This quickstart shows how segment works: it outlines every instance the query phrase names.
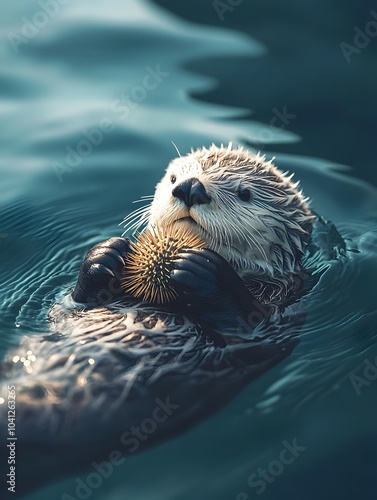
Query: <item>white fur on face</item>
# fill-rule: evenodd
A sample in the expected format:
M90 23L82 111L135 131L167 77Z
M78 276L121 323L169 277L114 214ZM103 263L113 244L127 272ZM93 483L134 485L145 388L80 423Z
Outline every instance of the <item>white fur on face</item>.
M250 212L250 204L238 199L239 180L222 178L211 173L204 172L201 166L191 156L172 161L162 181L157 185L151 209L150 225L168 226L183 218L190 216L197 224L191 224L192 230L198 233L207 243L210 248L218 252L239 270L247 267L250 261L265 263L269 261L269 242L259 234L259 223ZM193 177L199 180L204 186L211 199L210 204L196 205L188 209L183 201L173 196L172 192L175 186ZM176 182L172 185L171 178L173 174L176 178ZM179 224L189 224L189 222L183 221Z
M151 207L149 225L189 224L209 246L223 256L238 272L241 276L251 273L262 274L273 277L294 274L297 268L297 262L302 254L310 229L312 217L307 205L307 200L297 188L299 183L293 183L290 177L276 169L272 163L241 148L235 149L213 146L209 149L201 149L171 162L164 177L157 186ZM210 204L196 205L188 209L183 201L173 196L172 192L175 186L193 177L198 179L204 186L211 199ZM251 193L251 201L242 201L238 195L239 189L248 189ZM188 216L192 217L196 224L178 220Z
M189 155L172 160L162 181L157 186L154 196L142 197L141 202L149 202L146 206L137 209L124 218L125 229L124 234L133 229L135 233L146 227L180 225L188 226L212 249L224 257L243 279L250 291L263 302L277 304L300 286L298 277L302 271L301 260L306 245L309 240L314 217L297 183L292 182L292 176L278 170L271 162L240 147L234 150L230 144L227 148L214 146L193 151ZM208 204L194 205L189 209L184 202L173 195L174 187L191 178L196 178L202 183L211 199ZM250 201L240 199L239 192L246 189L250 191Z

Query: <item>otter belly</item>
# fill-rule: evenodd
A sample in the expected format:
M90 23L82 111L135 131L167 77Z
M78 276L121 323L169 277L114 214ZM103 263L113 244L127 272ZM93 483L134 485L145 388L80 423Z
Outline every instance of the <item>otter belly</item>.
M87 466L95 460L101 460L114 450L126 455L140 450L187 428L213 412L235 395L245 384L257 377L290 354L297 343L300 322L297 316L287 317L282 324L274 323L262 325L251 334L245 325L240 325L224 337L227 345L218 346L214 340L206 337L186 318L140 304L114 304L106 308L80 310L56 304L50 314L52 331L49 335L25 337L19 347L8 355L0 370L3 381L0 390L0 397L6 398L7 385L11 383L16 388L17 406L18 468L19 487L28 490L56 477ZM138 439L134 432L141 424L148 436L147 440ZM6 407L2 404L0 411L1 422L6 420Z
M122 457L132 454L189 428L224 405L246 385L289 356L297 344L305 318L299 301L287 306L283 313L277 313L256 326L236 318L231 329L228 325L220 332L221 342L182 315L174 314L160 307L134 302L115 302L105 307L79 308L68 295L61 303L54 306L49 313L51 334L24 336L18 348L8 354L0 366L0 398L7 400L8 385L15 386L17 406L17 460L18 488L28 491L58 477L79 472L94 462L105 460L115 449ZM329 234L326 226L319 223L313 234L313 247L309 247L306 265L319 271L328 265ZM7 421L7 407L0 404L0 420ZM6 440L6 426L0 426L2 442ZM0 466L2 473L5 461L1 461Z

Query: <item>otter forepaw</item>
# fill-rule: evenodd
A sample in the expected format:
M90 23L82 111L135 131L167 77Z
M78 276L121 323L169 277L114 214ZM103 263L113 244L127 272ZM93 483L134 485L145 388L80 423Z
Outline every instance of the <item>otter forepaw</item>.
M181 254L180 259L175 262L175 268L172 272L171 277L179 297L179 301L192 316L212 325L219 326L226 325L229 320L232 325L234 318L243 314L248 311L252 304L253 298L236 272L225 259L215 252L209 249L191 250Z
M126 238L117 237L111 238L94 246L86 255L81 266L78 280L75 288L72 294L72 298L77 302L92 304L101 304L121 293L122 291L120 283L125 262L124 257L130 249L130 240Z
M219 286L222 274L227 271L229 264L214 252L208 249L202 250L190 250L181 254L179 259L175 262L175 268L172 273L171 277L176 287L178 292L180 292L188 297L194 297L197 299L211 299L216 297L222 293Z
M335 260L340 256L346 256L346 252L347 250L345 241L338 231L335 225L329 220L326 224L328 231L327 239L328 247L328 251L330 258Z

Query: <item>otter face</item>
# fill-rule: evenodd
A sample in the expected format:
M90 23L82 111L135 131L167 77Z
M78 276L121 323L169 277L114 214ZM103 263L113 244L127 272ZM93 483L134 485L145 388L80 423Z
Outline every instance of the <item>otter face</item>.
M309 236L313 218L302 194L297 188L298 183L292 183L291 178L281 172L263 157L250 153L242 148L234 149L228 147L201 149L171 162L161 182L157 185L150 211L149 226L165 227L171 225L188 226L204 240L210 248L222 255L236 270L242 276L252 271L276 276L293 273L303 252L304 245Z

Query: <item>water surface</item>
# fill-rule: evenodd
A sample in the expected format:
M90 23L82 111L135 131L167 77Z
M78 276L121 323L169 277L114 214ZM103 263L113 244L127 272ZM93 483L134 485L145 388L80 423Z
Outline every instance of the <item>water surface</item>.
M184 435L130 459L91 495L91 499L242 499L256 497L256 489L248 484L249 476L278 457L285 441L296 440L306 450L267 487L262 498L374 498L374 472L377 464L375 420L377 413L374 382L356 391L351 374L363 375L365 360L376 360L377 191L357 176L374 180L365 168L365 162L332 153L351 140L340 120L338 133L329 132L329 141L319 140L317 156L354 164L357 175L334 161L313 158L314 135L304 119L313 120L303 103L313 110L318 104L318 95L304 93L299 108L287 106L298 119L284 128L272 127L269 120L297 95L297 59L273 51L257 29L254 37L229 29L227 22L196 26L146 1L85 1L61 5L57 14L15 53L7 35L21 32L23 15L30 19L40 10L38 3L22 1L1 7L2 24L0 102L2 111L0 224L1 286L0 353L19 343L20 336L48 332L47 312L51 306L73 287L83 254L93 243L122 232L118 224L133 207L132 201L152 192L168 162L176 155L172 140L182 153L209 143L243 143L276 157L277 166L295 172L316 210L335 222L350 247L361 251L333 263L304 303L308 317L298 346L290 357L247 388L228 406ZM75 478L70 478L27 496L29 500L61 498L62 493L74 494ZM328 89L331 73L321 79L322 107L335 120L328 105L334 93ZM368 72L368 53L354 64ZM89 135L98 139L89 151L82 143ZM332 44L335 66L344 67L336 57L337 46ZM300 129L309 139L300 142ZM282 17L276 37L286 23ZM250 79L256 82L250 93ZM98 135L100 125L105 131Z

